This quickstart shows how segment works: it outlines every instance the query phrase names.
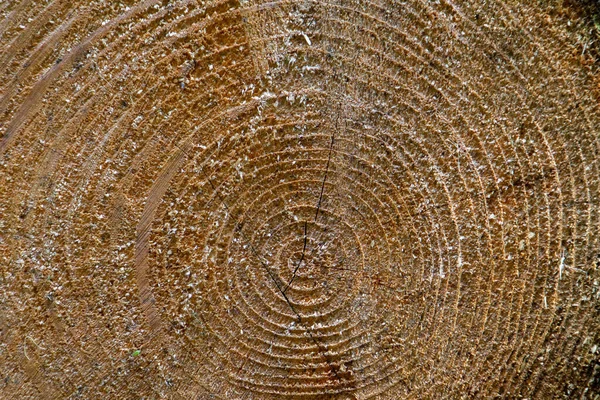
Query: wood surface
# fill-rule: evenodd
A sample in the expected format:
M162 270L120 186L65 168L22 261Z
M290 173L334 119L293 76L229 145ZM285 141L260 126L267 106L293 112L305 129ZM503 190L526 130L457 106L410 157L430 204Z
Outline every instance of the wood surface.
M212 0L206 1L0 0L0 399L600 399L600 12L594 1L464 0Z

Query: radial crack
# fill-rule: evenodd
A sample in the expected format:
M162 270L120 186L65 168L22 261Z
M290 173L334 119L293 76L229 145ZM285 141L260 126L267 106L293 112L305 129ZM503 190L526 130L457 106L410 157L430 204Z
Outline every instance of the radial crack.
M301 316L297 311L282 287L282 283L276 277L266 263L260 256L254 247L246 237L243 231L239 230L243 239L248 245L252 253L257 259L263 267L277 288L295 316L298 322L298 324L304 328L306 332L317 348L319 354L323 359L337 380L341 382L342 380L326 353L327 349L319 342L312 332L304 322ZM229 214L230 210L222 195L217 190L211 180L201 168L201 171L223 205ZM302 256L304 256L306 248L307 223L305 221L305 242ZM300 267L300 262L296 269ZM332 145L333 143L333 135L332 137ZM331 147L330 149L330 157L331 155Z
M330 166L331 157L335 138L335 129L331 136L331 140L329 150L325 173L323 179L321 187L320 194L317 205L317 208L315 213L314 222L316 222L318 217L321 206L325 186ZM337 129L337 119L336 121L336 131Z
M337 129L339 116L336 122L334 132L332 133L331 138L326 166L326 168L322 182L321 187L319 198L317 204L314 220L315 224L316 223L322 203L322 199L324 194L324 190L330 166L332 152L335 139L335 132ZM298 271L304 259L307 245L307 223L305 220L304 227L304 241L302 254L300 259L293 272L292 276L285 289L284 288L284 292L287 291L295 279Z
M307 245L307 221L305 221L304 224L304 240L302 253L300 259L295 268L293 272L292 277L286 286L284 290L285 293L289 287L294 280L296 276L296 274L304 259Z

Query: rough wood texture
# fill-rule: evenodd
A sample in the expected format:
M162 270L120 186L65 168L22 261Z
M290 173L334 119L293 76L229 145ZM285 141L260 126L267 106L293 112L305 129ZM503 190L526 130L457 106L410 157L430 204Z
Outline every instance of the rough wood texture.
M277 399L600 398L600 107L599 50L600 16L594 2L489 0L165 1L0 1L0 241L0 399Z

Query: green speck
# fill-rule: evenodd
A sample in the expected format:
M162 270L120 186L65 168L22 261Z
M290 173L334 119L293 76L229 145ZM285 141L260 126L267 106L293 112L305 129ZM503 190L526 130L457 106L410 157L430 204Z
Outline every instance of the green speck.
M137 349L139 350L135 350L132 352L132 356L135 357L139 356L141 354L141 350Z

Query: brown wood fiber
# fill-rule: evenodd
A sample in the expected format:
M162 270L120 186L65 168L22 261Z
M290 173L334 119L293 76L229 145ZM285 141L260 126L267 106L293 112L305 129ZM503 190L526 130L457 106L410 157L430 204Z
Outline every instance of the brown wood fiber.
M595 1L437 0L288 0L6 1L0 5L0 399L434 399L451 398L600 399L600 9Z

